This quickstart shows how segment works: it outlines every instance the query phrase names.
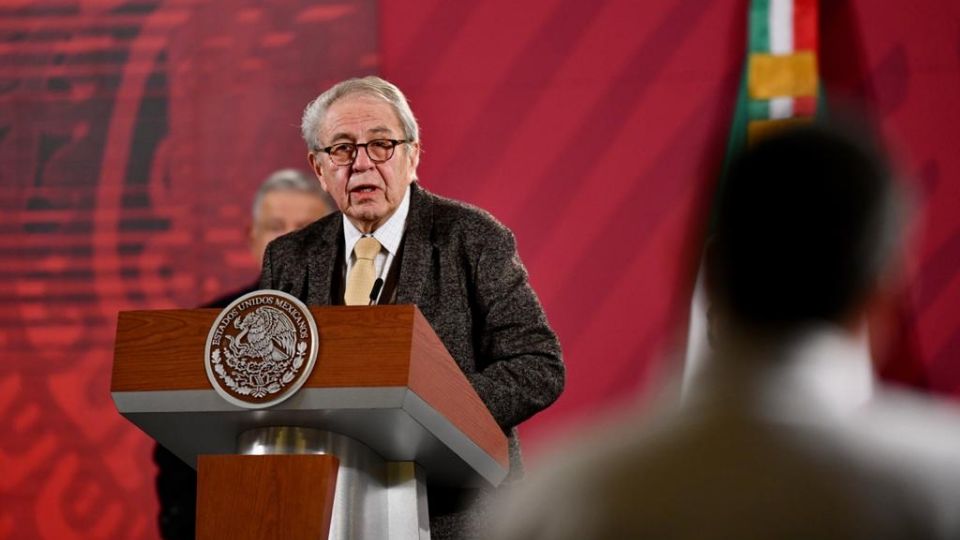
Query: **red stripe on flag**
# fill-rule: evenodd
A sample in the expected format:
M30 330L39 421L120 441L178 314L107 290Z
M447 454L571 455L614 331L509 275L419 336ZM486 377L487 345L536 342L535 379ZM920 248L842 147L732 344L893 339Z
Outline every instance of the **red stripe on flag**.
M816 96L800 96L794 97L793 110L793 115L796 117L803 117L814 116L816 109Z
M794 0L794 11L793 15L794 33L794 51L812 50L816 52L817 48L818 34L818 0Z

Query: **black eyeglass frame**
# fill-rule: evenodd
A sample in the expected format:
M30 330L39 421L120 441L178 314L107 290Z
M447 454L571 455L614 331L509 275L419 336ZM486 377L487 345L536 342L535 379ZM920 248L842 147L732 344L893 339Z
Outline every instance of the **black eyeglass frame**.
M365 143L351 143L345 142L334 144L324 148L318 148L315 150L328 154L335 165L341 166L345 166L353 164L359 154L359 148L362 147L370 160L374 163L384 163L392 159L397 146L413 142L413 140L409 139L398 140L394 139L379 138L370 140ZM387 142L391 143L390 154L385 159L379 160L370 155L369 144L383 143L381 142ZM339 163L333 158L332 149L342 145L353 146L351 159L347 162Z

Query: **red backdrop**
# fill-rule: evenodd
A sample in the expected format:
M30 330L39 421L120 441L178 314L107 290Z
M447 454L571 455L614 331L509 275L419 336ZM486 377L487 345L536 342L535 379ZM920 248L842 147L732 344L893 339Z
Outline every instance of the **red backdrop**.
M567 391L556 405L521 428L529 454L535 455L555 434L584 419L636 399L669 361L685 315L699 232L728 129L743 56L747 0L585 2L581 0L349 2L198 2L186 0L65 2L8 0L0 8L0 270L4 311L0 319L0 538L155 538L150 442L115 413L107 391L116 310L190 306L249 280L257 270L247 259L244 234L251 192L271 169L305 163L296 125L304 103L336 78L379 72L405 89L421 122L424 150L419 177L429 189L485 207L514 229L532 280L562 341L570 373ZM864 95L883 128L902 150L906 169L919 190L926 226L900 315L901 377L943 393L960 394L960 215L954 210L960 198L960 8L947 0L881 1L832 2L824 22L824 72L836 95Z

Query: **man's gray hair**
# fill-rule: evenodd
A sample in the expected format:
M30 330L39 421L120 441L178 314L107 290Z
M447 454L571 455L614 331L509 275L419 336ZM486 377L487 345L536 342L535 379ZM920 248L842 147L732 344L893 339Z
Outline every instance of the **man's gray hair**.
M252 206L252 215L254 223L258 219L261 205L264 198L268 193L276 191L294 191L314 196L322 200L327 207L332 210L337 208L334 201L322 188L319 181L315 177L297 169L289 168L275 171L268 176L260 186L255 194Z
M419 141L419 127L406 98L400 89L393 84L379 77L373 76L348 79L335 85L321 94L307 105L302 115L301 128L302 136L310 151L314 151L320 148L318 137L320 127L330 106L339 99L352 94L363 94L381 98L391 105L400 120L404 133L404 138L411 141Z

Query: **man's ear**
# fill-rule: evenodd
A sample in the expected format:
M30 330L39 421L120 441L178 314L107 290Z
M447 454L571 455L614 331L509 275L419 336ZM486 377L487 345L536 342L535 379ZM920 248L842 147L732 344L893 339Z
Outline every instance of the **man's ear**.
M325 179L323 175L320 159L316 153L312 152L308 152L308 161L312 170L319 181L323 190L329 192Z
M408 157L410 166L412 171L414 171L414 177L419 164L420 152L420 142L416 141L409 144Z

